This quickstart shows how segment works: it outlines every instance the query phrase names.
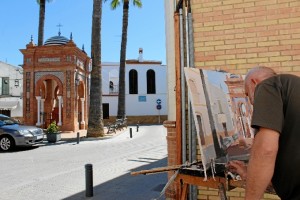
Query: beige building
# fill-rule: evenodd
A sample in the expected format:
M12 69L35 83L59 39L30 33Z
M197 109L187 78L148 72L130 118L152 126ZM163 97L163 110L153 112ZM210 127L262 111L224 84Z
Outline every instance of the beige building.
M165 1L166 25L168 87L170 92L168 96L169 109L168 120L164 123L168 130L168 153L169 165L181 164L194 158L196 152L199 159L199 152L191 137L193 128L188 116L189 111L188 102L182 69L186 67L194 67L215 70L224 70L228 72L239 74L246 74L249 69L257 65L262 65L273 68L277 73L289 73L300 75L299 59L300 49L300 11L300 2L296 0L275 1L271 0L222 0L218 1L196 0L174 0L172 1ZM219 191L203 186L196 186L197 190L193 187L189 190L189 199L219 199ZM180 186L175 184L170 186L166 194L168 199L178 199L180 194ZM243 199L244 189L235 189L227 193L228 199ZM278 199L276 195L265 194L263 199ZM170 178L172 173L168 173Z

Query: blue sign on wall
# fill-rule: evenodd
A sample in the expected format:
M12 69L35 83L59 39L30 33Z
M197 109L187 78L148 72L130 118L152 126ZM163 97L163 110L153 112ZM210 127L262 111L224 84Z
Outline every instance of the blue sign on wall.
M156 102L159 106L161 103L161 99L157 99Z
M146 102L147 100L146 101L146 96L138 96L138 101L141 102Z

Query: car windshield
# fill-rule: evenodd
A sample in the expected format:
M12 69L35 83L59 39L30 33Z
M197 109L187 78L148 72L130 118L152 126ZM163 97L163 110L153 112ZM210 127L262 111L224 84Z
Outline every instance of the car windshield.
M0 116L0 126L7 125L19 124L18 121L12 118L5 116Z

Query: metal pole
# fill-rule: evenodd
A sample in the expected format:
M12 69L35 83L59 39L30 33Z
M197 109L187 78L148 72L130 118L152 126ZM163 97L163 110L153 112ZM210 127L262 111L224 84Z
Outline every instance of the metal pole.
M132 128L130 128L130 138L132 138Z
M185 13L185 29L186 29L185 31L186 35L185 33L186 37L185 41L186 43L186 56L187 54L186 59L186 67L190 67L189 62L189 35L190 37L189 32L188 27L189 29L188 22L189 24L188 19L188 10L186 6Z
M160 110L158 110L158 115L159 113L158 118L158 122L160 125Z
M193 32L192 15L189 11L188 16L188 22L189 32L188 36L189 42L189 67L193 67L193 68L195 67L194 60L194 43Z
M185 85L184 66L184 50L183 31L183 23L182 8L180 8L179 11L179 15L180 21L179 19L180 27L180 61L181 59L180 65L181 89L181 98L182 104L181 102L182 118L182 163L185 163L186 161L186 115L186 106L185 89Z
M85 167L86 183L86 197L93 197L93 171L92 164L86 164Z
M80 140L80 134L81 133L77 132L77 144L79 144Z
M188 43L187 48L187 66L191 68L195 68L194 61L194 43L193 30L193 26L191 6L190 0L188 0L187 11L187 21L186 25L188 28L187 39ZM197 148L197 136L195 124L195 121L193 117L193 112L191 103L190 98L191 100L190 94L188 94L189 109L188 114L189 112L189 117L188 121L189 125L189 149L190 149L189 153L190 157L189 158L190 162L192 162L196 160ZM196 200L197 198L197 186L191 184L190 189L190 200Z

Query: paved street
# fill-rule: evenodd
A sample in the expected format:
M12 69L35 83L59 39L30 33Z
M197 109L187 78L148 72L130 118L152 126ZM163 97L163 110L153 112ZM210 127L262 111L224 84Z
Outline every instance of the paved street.
M166 166L167 149L166 140L166 129L162 126L154 125L156 126L140 126L139 132L136 132L136 127L132 127L133 137L129 138L129 128L120 134L108 139L85 139L76 145L76 140L67 142L62 142L55 144L44 144L38 147L21 149L7 153L0 152L0 200L15 200L66 199L70 200L75 199L85 199L85 164L89 163L93 165L94 197L89 199L118 200L149 200L158 197L161 190L167 182L167 174L163 173L148 175L131 176L129 172Z

